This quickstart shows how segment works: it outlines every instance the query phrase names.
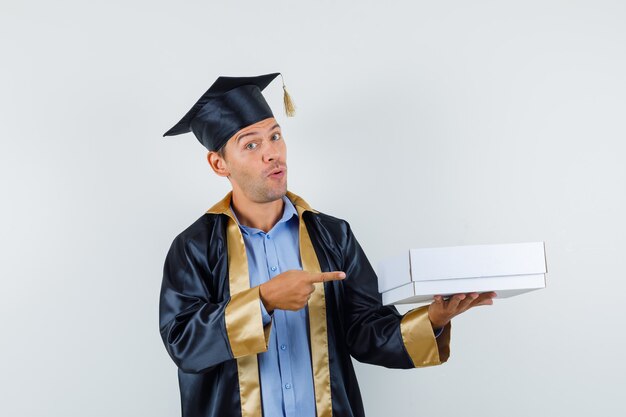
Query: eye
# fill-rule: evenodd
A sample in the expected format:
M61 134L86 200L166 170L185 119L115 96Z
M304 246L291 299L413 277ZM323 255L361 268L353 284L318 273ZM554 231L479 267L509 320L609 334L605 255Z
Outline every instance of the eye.
M279 133L274 133L272 136L272 140L279 140L281 138L281 134Z
M256 148L257 144L253 142L249 142L251 143L246 144L245 148L251 150Z

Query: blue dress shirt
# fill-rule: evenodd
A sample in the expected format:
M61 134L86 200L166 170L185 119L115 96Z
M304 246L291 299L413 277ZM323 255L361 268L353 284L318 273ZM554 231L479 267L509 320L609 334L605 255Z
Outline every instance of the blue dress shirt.
M274 319L267 351L258 355L264 417L316 417L316 410L308 332L308 308L295 311L275 309L270 317L262 303L261 304L264 326ZM299 251L299 226L297 210L286 196L282 198L285 204L282 217L267 233L258 229L239 224L246 247L251 288L257 286L288 270L302 270Z

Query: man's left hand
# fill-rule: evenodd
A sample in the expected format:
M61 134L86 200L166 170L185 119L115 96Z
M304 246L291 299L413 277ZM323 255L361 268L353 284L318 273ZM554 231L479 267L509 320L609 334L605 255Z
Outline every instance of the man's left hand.
M445 301L441 295L435 295L433 303L429 304L428 315L434 329L441 328L448 324L453 317L464 312L473 307L484 305L490 305L494 303L492 299L496 296L495 292L480 293L455 294Z

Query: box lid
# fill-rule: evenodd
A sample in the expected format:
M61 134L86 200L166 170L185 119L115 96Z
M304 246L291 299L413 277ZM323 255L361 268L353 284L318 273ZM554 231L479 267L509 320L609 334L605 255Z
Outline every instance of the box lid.
M498 276L536 274L546 273L545 251L544 242L529 242L525 243L501 244L495 245L475 245L419 249L410 249L409 258L411 281L417 281Z

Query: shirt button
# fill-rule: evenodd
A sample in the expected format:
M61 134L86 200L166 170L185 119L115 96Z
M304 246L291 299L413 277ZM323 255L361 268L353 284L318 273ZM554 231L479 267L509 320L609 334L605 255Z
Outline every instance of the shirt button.
M287 346L283 344L280 346L280 349L284 351L285 349L286 351Z
M291 389L291 384L287 383L286 385L285 383L285 388L287 389Z
M266 235L266 238L269 239L270 239L270 235Z
M277 267L276 266L272 266L271 269L272 271L276 271Z

